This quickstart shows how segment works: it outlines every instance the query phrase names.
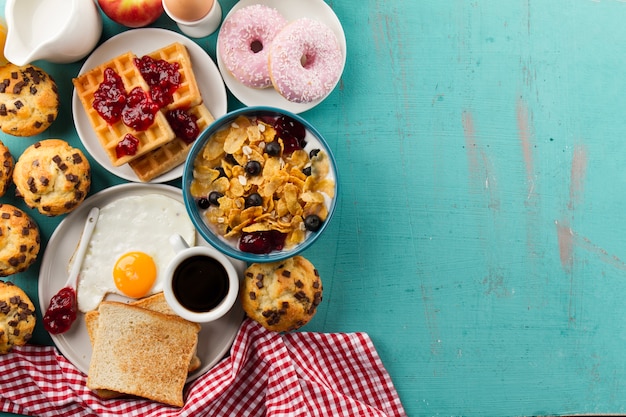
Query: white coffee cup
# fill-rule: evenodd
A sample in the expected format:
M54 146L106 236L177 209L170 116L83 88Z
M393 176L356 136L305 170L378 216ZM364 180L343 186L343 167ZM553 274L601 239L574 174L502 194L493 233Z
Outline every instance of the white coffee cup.
M239 291L239 276L233 265L227 257L211 247L205 246L196 246L190 247L180 235L173 235L170 239L170 243L177 253L166 268L164 290L165 299L174 312L181 317L193 322L202 323L213 321L223 316L230 310L237 300Z

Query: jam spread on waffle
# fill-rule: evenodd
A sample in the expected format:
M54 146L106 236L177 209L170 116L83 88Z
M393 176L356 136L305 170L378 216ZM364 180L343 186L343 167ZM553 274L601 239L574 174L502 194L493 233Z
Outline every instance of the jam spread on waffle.
M170 63L161 59L155 59L147 55L140 58L136 58L132 61L139 71L149 87L149 94L139 87L133 88L130 93L126 92L121 77L111 68L105 68L103 79L94 95L93 106L100 116L109 124L113 124L121 120L126 125L138 131L143 131L147 129L153 124L156 112L174 101L173 94L181 84L181 78L178 62ZM198 136L199 130L194 117L181 108L167 112L167 118L177 136L190 144ZM140 141L128 132L115 148L116 156L120 158L125 155L136 155Z
M103 75L103 80L94 94L93 107L104 120L109 124L113 124L120 120L122 112L126 103L126 94L121 77L111 68L106 68Z
M190 144L199 136L199 128L197 124L197 118L193 115L182 109L176 109L168 112L166 115L167 120L178 138L182 139L185 143Z
M151 57L146 55L141 58L135 58L134 63L141 73L143 78L150 88L150 99L161 108L173 102L173 94L179 87L181 83L181 76L179 70L179 66L177 62L170 63L161 59L156 60Z

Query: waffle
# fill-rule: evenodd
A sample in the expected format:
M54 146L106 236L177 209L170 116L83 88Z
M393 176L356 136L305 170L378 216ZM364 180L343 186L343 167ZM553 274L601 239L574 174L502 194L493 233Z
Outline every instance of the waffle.
M148 54L147 55L156 60L161 59L170 62L177 62L179 65L179 71L181 75L181 82L178 88L173 94L173 102L166 106L164 110L180 109L178 108L187 109L202 103L202 98L192 68L191 60L186 47L180 43L176 42Z
M103 73L108 66L114 69L122 79L127 92L138 86L148 92L148 86L135 66L133 61L135 57L131 52L127 52L73 79L75 90L82 104L88 118L101 145L114 166L120 166L172 140L175 135L162 112L156 112L154 123L144 131L137 131L127 126L121 121L109 125L96 111L92 105L95 93L103 79ZM139 140L138 152L134 155L126 155L118 158L115 149L118 143L128 132Z
M130 162L129 165L141 181L147 182L171 170L182 163L183 163L193 143L187 144L181 139L177 138L172 141ZM203 103L190 108L189 112L197 117L197 124L201 132L207 128L215 119Z

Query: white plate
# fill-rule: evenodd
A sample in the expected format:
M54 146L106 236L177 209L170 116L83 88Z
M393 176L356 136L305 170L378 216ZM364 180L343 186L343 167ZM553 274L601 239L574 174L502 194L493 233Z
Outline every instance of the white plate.
M46 312L50 299L64 286L68 273L68 264L78 244L86 218L90 209L96 206L101 207L120 198L136 195L159 193L183 202L181 190L173 186L162 184L149 184L125 183L101 191L89 197L83 204L61 221L51 237L43 256L40 270L38 288L41 312ZM189 376L188 383L208 371L229 351L243 319L244 313L240 302L237 302L230 312L214 322L203 324L199 336L197 354L202 363L201 367ZM76 321L66 333L51 336L55 344L64 356L81 371L87 374L92 353L92 349L85 323L84 314L79 312ZM245 263L231 258L233 264L242 278L245 268ZM110 295L106 299L124 301L128 299L115 295ZM209 246L197 233L197 244Z
M144 28L125 31L107 40L92 52L83 65L79 75L129 50L139 57L177 41L185 45L189 52L197 82L199 88L205 104L216 119L227 112L227 102L226 89L219 70L208 54L197 44L185 36L169 30L156 28ZM105 152L100 145L78 96L74 90L72 101L72 108L75 126L81 140L86 149L97 162L114 175L130 181L141 182L129 165L117 167L113 166ZM181 178L183 169L182 165L150 181L155 184Z
M343 57L342 72L346 61L346 39L341 23L331 8L322 0L241 0L231 9L225 19L237 9L254 4L262 4L276 9L289 21L304 17L316 19L324 23L332 29L339 42ZM268 106L280 108L297 114L310 109L321 103L326 97L310 103L298 103L290 102L279 94L274 88L258 89L248 87L244 85L231 75L221 59L218 42L216 53L218 65L225 83L234 96L247 106Z

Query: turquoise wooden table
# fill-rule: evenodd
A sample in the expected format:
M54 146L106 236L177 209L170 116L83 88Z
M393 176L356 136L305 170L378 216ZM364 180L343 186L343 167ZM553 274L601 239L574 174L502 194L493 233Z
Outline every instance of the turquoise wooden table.
M304 254L321 270L325 288L323 304L305 330L327 332L365 331L371 336L410 416L500 416L626 413L626 130L626 3L612 0L544 1L368 0L361 2L328 2L344 25L348 47L347 65L339 86L321 105L302 114L324 134L334 150L342 180L338 213L320 240ZM82 64L55 65L40 62L58 81L63 104L57 122L37 138L2 137L15 156L38 138L60 137L81 148L70 114L71 80ZM37 300L38 263L13 279ZM122 182L92 161L94 176L92 193ZM61 218L45 218L33 212L46 242ZM215 34L196 41L215 59ZM33 343L50 344L51 340L39 324ZM104 39L125 29L105 20ZM165 15L152 26L176 29ZM24 207L11 193L0 200ZM229 96L229 111L243 105ZM235 1L221 0L225 14Z

